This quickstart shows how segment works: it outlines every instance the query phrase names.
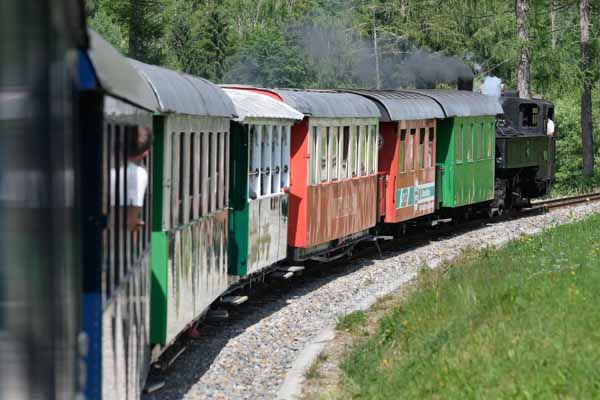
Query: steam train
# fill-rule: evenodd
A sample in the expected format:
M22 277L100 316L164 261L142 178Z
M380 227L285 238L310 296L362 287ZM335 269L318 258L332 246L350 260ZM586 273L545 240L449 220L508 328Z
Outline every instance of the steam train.
M547 193L554 175L554 141L544 133L546 121L554 115L552 103L506 96L499 100L469 91L430 90L297 90L215 85L207 80L124 58L96 33L85 30L82 3L72 0L53 0L36 4L9 0L1 15L2 57L0 80L0 312L0 398L139 399L150 363L225 294L267 274L290 273L307 260L326 261L345 256L357 243L375 239L384 232L402 233L405 224L426 223L471 212L501 213L506 208L525 206L528 200ZM129 223L133 207L118 199L129 198L132 179L128 173L135 141L146 127L152 128L154 140L151 150L134 164L148 174L139 215L144 224L131 230Z

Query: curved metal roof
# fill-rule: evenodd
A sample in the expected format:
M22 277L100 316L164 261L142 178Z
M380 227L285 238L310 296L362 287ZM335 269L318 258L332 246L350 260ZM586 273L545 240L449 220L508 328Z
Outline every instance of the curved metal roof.
M329 91L303 90L304 91L274 89L276 90L269 90L280 96L285 103L304 114L313 117L338 118L380 118L380 112L375 103L361 96L355 94L349 93Z
M240 90L225 88L223 89L233 102L238 116L237 121L243 122L246 118L261 118L293 120L302 120L304 115L281 101L278 101L266 95L246 90Z
M380 120L385 122L407 120L417 120L439 118L444 118L445 114L440 104L428 96L422 94L396 90L344 90L344 91L364 96L375 102L381 112L381 116Z
M129 59L130 63L145 77L151 86L158 100L160 111L201 116L212 116L231 117L235 116L235 109L231 101L222 89L207 80L160 67L143 63L135 60Z
M431 89L426 89L422 90L406 90L406 92L421 94L429 97L436 101L443 109L447 117L461 117L472 116L493 115L502 114L503 110L497 98L470 91Z
M152 111L158 110L158 104L152 89L146 81L128 62L126 58L94 31L89 30L90 45L87 53L92 64L98 81L102 89L110 94L138 105Z

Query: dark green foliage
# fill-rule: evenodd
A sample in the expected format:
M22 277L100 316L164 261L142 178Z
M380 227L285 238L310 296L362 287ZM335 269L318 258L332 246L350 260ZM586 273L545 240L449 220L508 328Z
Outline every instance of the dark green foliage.
M236 62L225 78L227 82L239 82L268 87L305 87L309 81L310 74L300 48L290 39L285 36L277 29L271 30L258 30L249 35L240 47L239 52L235 58Z
M431 65L429 61L416 58L417 68L409 68L406 63L415 60L415 55L427 55L434 52L464 60L480 78L489 75L499 76L507 88L514 88L517 56L520 44L516 38L515 1L497 0L452 0L444 1L422 0L88 0L89 24L120 49L135 58L195 74L219 82L232 82L284 87L375 87L375 59L373 41L373 21L377 30L382 87L416 86L430 87L442 84L452 87L453 82L421 75L420 65ZM591 2L591 67L585 75L581 70L579 40L579 21L577 0L530 0L530 9L531 91L568 108L566 113L557 108L557 124L563 137L559 139L559 188L580 186L578 171L572 169L581 164L581 149L577 143L580 131L578 122L580 91L584 79L598 83L600 49L599 2ZM553 9L555 17L554 27L550 16ZM596 112L595 126L600 123ZM554 35L557 46L551 46Z

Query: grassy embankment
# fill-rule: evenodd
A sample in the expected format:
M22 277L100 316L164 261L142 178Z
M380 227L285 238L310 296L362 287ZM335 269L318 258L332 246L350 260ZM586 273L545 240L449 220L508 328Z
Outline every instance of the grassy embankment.
M435 271L424 271L420 274L412 295L406 300L386 311L375 329L356 329L368 319L360 317L345 323L352 325L358 343L342 362L342 386L338 397L351 397L364 399L435 398L600 398L600 215L583 221L549 230L541 234L516 241L499 250L467 251L457 260Z

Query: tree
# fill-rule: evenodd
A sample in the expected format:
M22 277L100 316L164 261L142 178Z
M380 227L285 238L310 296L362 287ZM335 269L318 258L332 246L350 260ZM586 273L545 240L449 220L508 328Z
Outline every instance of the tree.
M529 98L530 96L529 88L530 80L530 65L529 30L528 22L529 4L529 0L516 0L517 35L519 43L519 55L517 67L517 89L520 97Z
M579 0L580 31L581 61L581 67L583 79L581 93L581 117L583 168L583 176L592 176L594 172L593 126L592 117L592 99L591 94L592 84L590 74L590 51L589 12L590 14L589 0Z

